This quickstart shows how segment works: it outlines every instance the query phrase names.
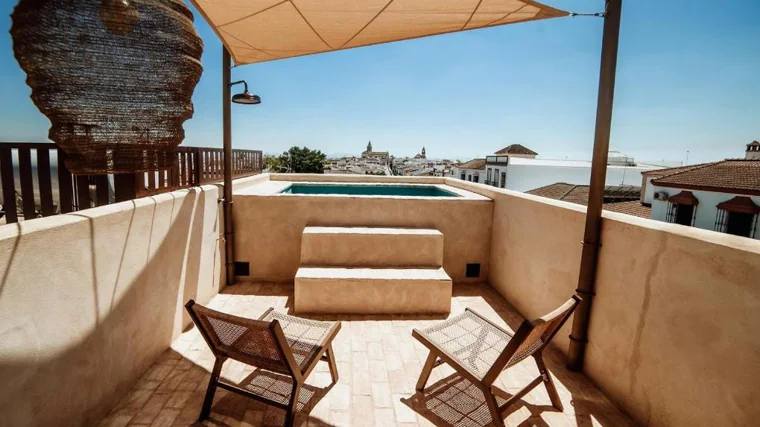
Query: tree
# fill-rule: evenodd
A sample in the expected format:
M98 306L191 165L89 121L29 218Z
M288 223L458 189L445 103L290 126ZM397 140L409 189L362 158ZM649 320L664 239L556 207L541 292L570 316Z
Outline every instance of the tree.
M279 156L269 155L265 155L264 160L265 165L267 169L270 173L282 173L287 172L287 165L282 162Z
M326 155L318 150L312 150L305 147L300 147L294 146L287 151L282 153L278 159L279 163L284 166L288 173L324 173L324 169L326 162Z

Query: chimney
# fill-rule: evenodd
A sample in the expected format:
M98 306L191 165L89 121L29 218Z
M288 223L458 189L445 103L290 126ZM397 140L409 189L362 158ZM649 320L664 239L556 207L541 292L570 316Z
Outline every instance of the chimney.
M751 143L747 145L745 159L750 160L760 160L760 143L756 140Z

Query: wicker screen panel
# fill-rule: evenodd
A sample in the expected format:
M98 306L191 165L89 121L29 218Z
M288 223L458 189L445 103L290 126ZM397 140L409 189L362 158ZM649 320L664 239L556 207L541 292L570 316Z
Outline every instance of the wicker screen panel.
M200 61L203 45L193 26L193 15L181 0L21 0L13 11L11 32L15 56L26 73L34 103L51 122L49 137L66 151L68 168L75 174L125 173L169 168L176 163L175 147L184 139L183 123L193 115L192 94L203 70Z

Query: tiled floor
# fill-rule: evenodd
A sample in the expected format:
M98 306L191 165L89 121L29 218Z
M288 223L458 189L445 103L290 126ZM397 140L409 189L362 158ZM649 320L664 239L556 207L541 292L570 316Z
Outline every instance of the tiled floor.
M333 342L341 380L332 386L327 364L322 361L309 378L306 396L310 397L297 416L297 426L490 426L490 417L480 394L445 364L434 370L424 394L415 394L414 387L428 351L411 337L411 330L439 322L441 316L320 316L320 320L342 320L342 329ZM105 426L188 426L196 423L213 362L212 354L196 329L192 328L182 335L141 378L101 424ZM564 413L554 410L542 385L535 388L514 407L503 422L509 426L635 426L609 400L582 375L566 371L560 354L548 350L547 363L555 378L564 407ZM209 306L218 310L256 319L269 307L292 311L293 286L266 284L242 284L228 289L213 299ZM218 389L210 417L204 424L214 426L282 426L285 418L285 411ZM468 307L513 330L522 320L506 302L486 285L455 286L451 314L456 315ZM539 374L531 358L504 372L496 383L503 390L514 393ZM258 382L271 380L266 372L260 372L234 361L227 361L221 377L234 382Z

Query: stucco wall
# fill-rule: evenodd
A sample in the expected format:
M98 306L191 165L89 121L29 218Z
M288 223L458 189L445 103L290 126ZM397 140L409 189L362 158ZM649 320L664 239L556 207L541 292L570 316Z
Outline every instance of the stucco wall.
M753 240L604 211L596 295L592 308L585 372L604 392L644 426L751 426L760 416L760 407L753 401L760 375L757 362L760 351L760 336L755 332L760 319L760 243ZM488 195L494 199L494 215L489 282L527 318L543 314L572 295L577 285L585 207L502 190L490 190ZM559 348L566 352L570 324L556 338Z
M190 297L205 303L218 292L221 281L219 236L221 224L218 206L219 187L205 186L73 213L7 225L0 228L0 424L11 426L71 426L90 425L99 420L190 321L182 307Z
M694 227L709 230L714 230L718 210L717 209L718 204L732 199L738 196L745 197L749 197L755 204L760 205L760 196L752 196L696 190L685 190L652 185L654 191L665 191L671 196L675 195L683 191L691 191L699 201L694 218ZM651 218L660 221L665 221L667 217L667 213L668 201L653 200ZM755 232L755 239L760 240L760 232Z
M492 212L491 200L477 200L441 198L409 198L288 195L236 195L233 211L235 227L236 260L250 263L251 279L258 280L288 282L293 280L300 263L301 235L306 226L342 226L432 228L444 233L444 250L443 267L455 282L484 281L488 273ZM444 178L432 178L308 175L271 175L273 180L322 181L422 183L433 184L444 183ZM481 274L479 278L465 278L466 263L481 263Z

